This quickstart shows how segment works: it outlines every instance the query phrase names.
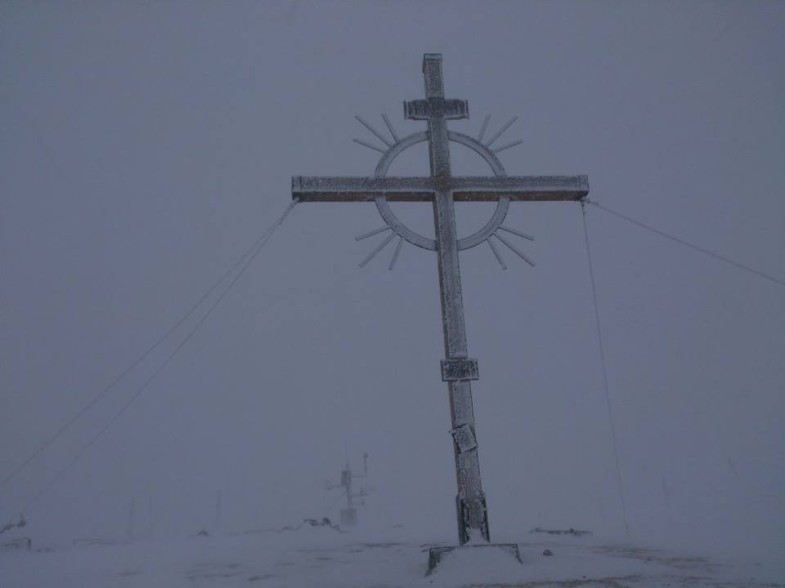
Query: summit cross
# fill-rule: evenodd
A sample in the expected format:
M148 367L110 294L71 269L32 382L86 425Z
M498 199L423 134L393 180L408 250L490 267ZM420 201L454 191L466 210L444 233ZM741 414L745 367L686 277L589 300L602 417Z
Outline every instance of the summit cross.
M427 132L400 140L385 116L385 121L395 142L391 144L361 119L362 123L389 146L378 166L374 177L308 177L296 176L292 178L292 197L301 202L375 202L388 226L393 232L383 246L397 234L400 239L392 264L404 240L437 253L445 356L441 363L442 379L448 386L457 487L456 507L460 545L471 541L490 542L486 497L482 488L470 381L478 379L477 361L468 355L459 261L459 251L487 241L501 263L501 259L490 237L500 228L527 237L500 226L510 201L580 201L589 193L587 176L507 176L487 141L483 144L465 135L448 131L447 120L469 118L468 101L445 98L441 54L425 54L423 61L425 99L404 102L405 119L427 121ZM433 202L435 239L431 240L415 233L398 221L386 203L396 201ZM456 201L497 201L497 212L483 229L469 238L458 239L454 205ZM386 177L386 171L393 158L407 147L428 140L431 177ZM460 142L478 152L493 168L495 177L456 177L451 174L449 141ZM526 257L501 237L496 236L527 261Z

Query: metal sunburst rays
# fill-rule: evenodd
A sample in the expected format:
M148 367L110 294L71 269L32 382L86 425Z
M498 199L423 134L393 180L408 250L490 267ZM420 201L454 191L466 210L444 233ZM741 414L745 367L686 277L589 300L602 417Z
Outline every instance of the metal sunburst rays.
M519 117L514 115L486 140L484 139L491 117L490 113L484 117L479 133L475 139L464 136L471 143L463 142L488 160L491 158L495 160L498 153L519 145L523 142L521 138L494 148L493 146L517 121ZM474 246L485 241L503 270L508 268L494 239L508 248L529 265L535 267L535 262L517 247L505 236L499 233L504 232L534 242L534 237L521 231L501 225L503 218L488 230L488 235L469 246ZM382 146L354 137L353 142L380 153L385 157L403 141L400 137L386 114L382 112L381 117L389 133L388 137L360 116L355 116L357 121L383 144ZM393 270L398 260L401 250L406 239L389 224L357 236L356 241L363 240L381 233L390 232L358 265L363 268L390 243L398 236L394 251L388 266L388 270ZM488 156L480 152L487 151Z
M495 149L491 149L491 145L497 141L518 119L518 116L514 116L486 141L483 143L483 138L489 124L491 116L490 114L485 116L477 140L479 141L488 148L495 154L520 144L524 141L519 139L504 145Z

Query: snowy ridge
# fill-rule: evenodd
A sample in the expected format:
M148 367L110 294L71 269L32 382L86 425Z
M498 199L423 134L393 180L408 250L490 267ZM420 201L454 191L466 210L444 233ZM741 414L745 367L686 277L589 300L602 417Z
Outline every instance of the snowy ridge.
M0 555L0 587L18 588L171 588L260 586L274 588L431 587L487 586L529 588L682 588L768 588L785 587L785 565L777 562L721 561L626 545L608 545L597 539L558 538L553 540L520 543L522 565L505 552L491 549L459 550L446 554L433 575L425 576L429 544L422 544L399 535L384 541L358 533L336 533L332 528L307 526L287 533L266 532L228 536L140 541L123 545L79 547L49 552L13 552Z

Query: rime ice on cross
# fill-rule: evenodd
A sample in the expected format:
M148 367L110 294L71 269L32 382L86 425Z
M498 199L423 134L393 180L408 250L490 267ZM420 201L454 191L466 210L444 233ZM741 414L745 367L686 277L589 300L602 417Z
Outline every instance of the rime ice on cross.
M433 203L436 240L434 246L428 247L421 241L411 240L415 245L435 249L437 254L446 360L441 361L442 378L448 385L458 491L456 503L460 545L466 543L470 538L490 541L486 501L481 482L470 381L478 379L477 361L468 357L459 262L459 242L456 229L454 201L497 201L501 198L513 201L579 201L589 193L587 176L481 177L455 177L451 176L449 142L452 136L447 129L446 120L468 118L468 104L465 100L444 99L441 54L425 54L423 62L426 98L403 103L406 119L427 121L431 177L367 178L335 177L294 177L292 181L292 196L302 202L328 201L333 202L405 201L429 201Z

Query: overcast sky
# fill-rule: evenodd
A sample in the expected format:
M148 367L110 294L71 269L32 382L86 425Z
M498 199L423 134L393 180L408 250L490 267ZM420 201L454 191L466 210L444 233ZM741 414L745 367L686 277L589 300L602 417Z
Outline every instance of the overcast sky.
M783 280L785 240L785 5L781 2L235 2L3 2L0 6L0 472L2 479L124 370L182 315L286 208L292 175L370 175L380 155L350 140L374 140L353 115L383 128L383 111L402 135L425 130L422 122L402 121L402 101L422 97L422 54L443 53L446 95L468 100L471 118L449 127L476 136L487 113L491 132L515 114L521 118L504 136L524 143L499 155L509 175L589 174L592 200ZM455 541L454 476L447 394L438 369L443 355L435 256L407 245L393 273L387 270L392 246L363 269L356 267L380 238L356 242L353 237L383 224L373 204L305 204L298 206L202 328L130 408L66 474L26 509L31 534L43 541L125 534L130 499L137 497L137 529L147 528L147 500L152 500L155 534L184 534L213 524L216 492L222 491L225 531L289 524L308 516L337 516L336 492L324 490L348 457L356 468L367 450L375 492L359 516L370 525L407 525L428 540ZM700 547L785 547L785 362L784 287L707 257L591 207L587 211L621 472L632 539ZM533 526L585 528L620 538L623 527L579 204L516 203L505 223L537 237L517 244L538 263L531 269L507 250L505 273L485 245L461 254L469 349L481 368L474 390L481 465L493 539L521 539ZM95 436L188 332L180 330L0 492L0 524L10 520ZM391 174L427 175L426 148L422 144L397 160ZM458 205L462 235L485 223L493 205ZM433 233L430 205L396 206L408 224ZM454 148L453 169L457 175L489 174L483 163Z

